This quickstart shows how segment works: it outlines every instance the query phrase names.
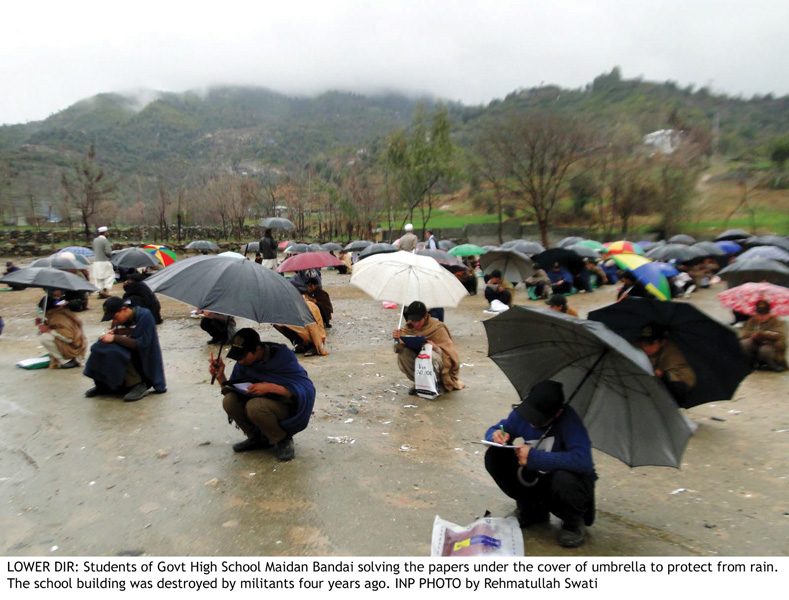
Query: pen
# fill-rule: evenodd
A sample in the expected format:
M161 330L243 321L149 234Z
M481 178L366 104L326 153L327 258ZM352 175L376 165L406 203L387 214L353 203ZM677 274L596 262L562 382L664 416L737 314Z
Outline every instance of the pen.
M500 429L502 434L502 436L506 435L506 433L503 427L503 425L500 425Z

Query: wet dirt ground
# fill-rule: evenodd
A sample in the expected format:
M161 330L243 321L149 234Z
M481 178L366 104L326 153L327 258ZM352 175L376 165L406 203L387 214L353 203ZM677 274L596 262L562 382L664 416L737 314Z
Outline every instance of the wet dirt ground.
M159 328L169 392L127 404L116 398L84 398L84 391L93 385L79 370L24 370L15 366L19 360L43 355L33 322L40 289L0 293L0 313L7 324L0 338L0 369L5 383L0 398L0 554L9 556L226 555L257 556L428 556L434 516L465 526L488 510L495 516L507 516L515 504L500 492L484 470L482 446L473 444L518 401L513 388L487 355L482 296L469 297L445 315L463 363L461 375L468 388L430 401L407 395L409 383L396 368L390 336L399 316L348 284L349 277L327 271L323 279L335 307L326 357L299 357L317 387L317 398L310 428L296 436L296 460L279 464L270 450L235 455L230 446L243 437L224 417L218 386L211 386L206 366L213 347L186 305L160 296L165 321ZM789 555L789 374L758 372L745 379L732 401L703 405L687 412L700 426L688 445L681 468L632 468L596 450L598 516L584 547L565 551L555 543L556 522L523 531L527 555L693 556L698 555ZM569 302L581 315L615 300L615 287L605 287L592 294L574 294ZM691 301L714 317L727 322L730 314L715 299L721 285L694 294ZM81 313L89 341L103 332L99 300L93 298L90 310ZM256 326L265 340L285 341L271 326L239 321L239 326ZM537 307L521 289L515 302Z

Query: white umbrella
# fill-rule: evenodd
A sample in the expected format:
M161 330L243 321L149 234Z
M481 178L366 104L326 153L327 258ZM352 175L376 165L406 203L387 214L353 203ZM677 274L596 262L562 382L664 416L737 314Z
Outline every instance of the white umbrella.
M442 267L435 259L406 252L396 252L373 255L355 264L350 283L377 300L396 302L406 305L415 300L423 302L428 308L439 307L456 307L468 293L466 289L452 273Z

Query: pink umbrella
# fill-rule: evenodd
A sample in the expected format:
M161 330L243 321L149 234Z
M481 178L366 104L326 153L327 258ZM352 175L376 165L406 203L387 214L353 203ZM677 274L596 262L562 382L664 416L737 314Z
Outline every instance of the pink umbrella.
M722 305L740 313L751 315L756 313L756 303L763 298L771 303L771 314L778 316L789 316L789 288L784 287L765 282L749 282L717 294Z
M328 267L342 266L343 263L327 252L306 252L306 253L294 255L284 261L277 267L276 271L280 273L291 272Z

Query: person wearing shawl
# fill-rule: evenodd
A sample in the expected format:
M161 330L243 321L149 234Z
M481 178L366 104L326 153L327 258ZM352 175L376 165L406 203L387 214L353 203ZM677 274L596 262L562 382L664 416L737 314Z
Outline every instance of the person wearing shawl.
M112 330L102 335L91 347L91 352L82 374L94 380L94 387L85 392L86 397L117 393L125 390L124 402L131 402L139 400L147 396L151 387L159 394L166 392L166 386L162 354L153 315L150 311L142 307L132 305L130 301L112 296L103 303L104 314L102 321L112 321Z
M740 331L739 338L743 351L749 359L755 368L767 368L775 371L782 372L787 370L786 352L786 329L784 323L777 317L771 313L771 305L769 301L762 298L756 304L756 313L746 323Z
M459 379L460 362L453 338L449 330L444 323L430 316L424 303L415 300L404 310L405 328L393 330L393 337L396 341L395 348L399 368L410 380L414 382L414 368L417 352L408 347L401 338L407 336L422 336L433 346L433 366L440 385L445 391L459 390L466 386ZM413 386L408 392L412 395L416 395L416 390Z
M68 308L68 301L64 299L53 299L52 303L46 307L45 318L40 323L38 318L37 323L41 336L41 343L47 349L50 359L49 368L55 369L60 368L66 369L78 367L84 359L88 349L87 341L83 331L82 321Z
M123 284L124 292L122 299L131 301L132 305L142 307L150 310L157 325L162 323L160 302L156 296L144 282L141 273L131 273Z
M284 336L293 344L295 353L302 353L306 356L316 356L314 355L326 356L329 354L325 347L326 333L319 308L308 296L304 295L302 297L315 321L305 326L282 325L278 324L273 325L276 330Z
M238 330L227 356L236 362L229 380L225 375L225 365L221 356L210 362L209 372L222 386L223 406L230 422L234 422L248 438L233 445L234 452L243 452L276 446L276 456L279 461L289 461L295 457L293 435L307 428L315 400L315 388L307 373L299 363L295 355L286 345L261 341L257 332L249 327Z

